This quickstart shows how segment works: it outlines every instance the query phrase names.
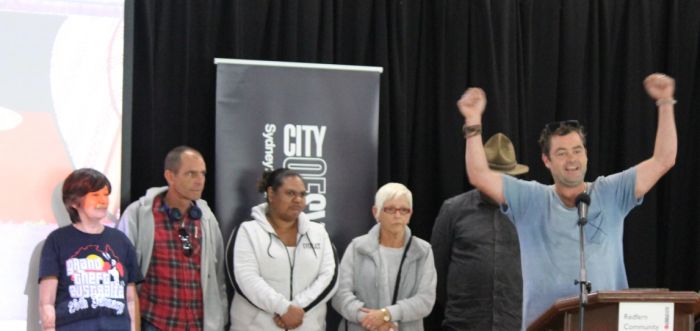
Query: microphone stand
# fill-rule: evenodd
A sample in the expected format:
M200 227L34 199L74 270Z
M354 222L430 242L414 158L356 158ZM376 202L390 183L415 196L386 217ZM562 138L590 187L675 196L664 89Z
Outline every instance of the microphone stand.
M578 222L579 230L580 265L579 279L575 281L575 285L580 285L580 295L579 299L580 303L579 308L579 330L582 331L584 330L584 308L588 303L588 295L591 290L591 283L587 279L586 267L585 263L584 240L584 226L586 225L587 221L586 217L580 217Z

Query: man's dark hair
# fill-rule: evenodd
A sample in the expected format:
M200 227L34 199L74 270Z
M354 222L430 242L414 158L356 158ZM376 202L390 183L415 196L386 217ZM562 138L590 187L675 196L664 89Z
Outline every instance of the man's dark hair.
M566 121L561 121L548 123L541 132L538 142L541 148L542 154L549 156L551 145L551 136L565 136L572 132L578 133L581 138L584 148L586 145L586 135L584 126L577 121L573 120L568 120Z
M88 193L98 191L107 186L109 194L111 191L111 184L105 175L98 171L90 168L82 168L72 172L64 181L62 188L62 199L65 207L70 217L71 223L80 223L80 218L78 212L73 206L81 204L83 199Z
M169 170L175 173L179 170L181 163L181 155L184 153L189 151L194 153L203 158L200 152L193 148L185 145L180 146L176 147L169 151L165 158L164 163L164 169Z

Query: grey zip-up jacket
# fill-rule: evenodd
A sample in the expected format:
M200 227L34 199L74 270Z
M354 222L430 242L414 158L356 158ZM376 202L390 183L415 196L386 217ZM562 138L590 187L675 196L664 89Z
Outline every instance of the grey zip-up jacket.
M230 244L233 248L233 279L236 290L230 310L231 330L280 330L274 323L274 315L286 313L290 304L303 308L305 312L302 325L294 330L325 330L327 303L335 292L337 285L337 268L334 250L324 224L310 221L305 213L298 215L298 230L297 245L293 250L285 246L279 238L266 217L267 203L263 203L252 208L251 216L253 220L243 222L236 231L234 242Z
M348 330L364 330L360 325L358 310L363 307L374 309L387 308L390 312L393 322L397 323L400 331L423 331L423 318L430 314L435 301L437 277L431 245L420 238L414 237L407 253L401 272L401 276L396 305L391 305L394 289L389 287L387 283L387 275L381 274L385 269L380 265L379 240L380 225L376 224L367 234L355 238L348 246L343 256L340 267L338 290L332 301L333 308L340 313L348 323ZM408 241L411 235L410 229L406 226L404 246ZM345 330L346 322L342 320L338 330ZM388 275L393 278L397 275Z
M219 331L223 330L228 320L227 309L228 305L226 293L224 266L224 253L223 240L218 222L205 200L200 199L195 202L202 211L201 225L202 231L201 266L201 282L203 297L204 320L203 322L204 330L211 331ZM155 228L153 212L153 202L155 197L167 191L168 187L149 188L145 195L128 206L117 224L116 228L125 233L135 246L138 261L143 275L146 276L149 267L153 249Z

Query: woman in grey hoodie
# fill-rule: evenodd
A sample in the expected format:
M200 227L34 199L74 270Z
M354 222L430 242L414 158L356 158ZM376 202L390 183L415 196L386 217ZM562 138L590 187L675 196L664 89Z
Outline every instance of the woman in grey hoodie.
M332 305L344 318L338 330L356 330L400 331L423 330L423 320L431 311L435 300L436 282L436 271L431 247L428 242L412 236L408 225L412 212L412 194L404 185L396 183L388 183L377 191L372 212L378 223L366 234L354 239L347 248L342 259L340 267L338 291L332 300Z

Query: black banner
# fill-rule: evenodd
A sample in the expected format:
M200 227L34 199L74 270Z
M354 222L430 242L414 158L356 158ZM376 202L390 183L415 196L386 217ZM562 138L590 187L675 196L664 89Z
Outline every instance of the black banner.
M301 173L306 182L308 191L306 212L312 220L324 223L340 254L352 238L365 233L374 222L371 211L377 179L379 75L382 68L281 62L217 59L216 126L216 212L225 239L235 225L250 218L250 208L264 200L254 187L263 171L285 166Z

